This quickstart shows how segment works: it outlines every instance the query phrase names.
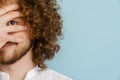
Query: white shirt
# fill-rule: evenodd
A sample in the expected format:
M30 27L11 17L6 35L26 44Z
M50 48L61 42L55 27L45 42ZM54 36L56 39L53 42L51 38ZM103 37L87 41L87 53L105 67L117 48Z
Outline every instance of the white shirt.
M41 70L38 66L35 66L33 69L28 72L24 80L73 80L61 74L50 69ZM0 70L0 80L9 80L9 74L4 72L1 72Z

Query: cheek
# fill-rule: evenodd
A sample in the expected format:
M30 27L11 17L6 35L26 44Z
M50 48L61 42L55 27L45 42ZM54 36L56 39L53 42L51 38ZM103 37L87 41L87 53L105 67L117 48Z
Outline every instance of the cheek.
M27 33L25 32L17 32L19 33L15 33L13 36L16 38L18 38L22 40L22 42L25 41L23 42L29 41L29 37Z

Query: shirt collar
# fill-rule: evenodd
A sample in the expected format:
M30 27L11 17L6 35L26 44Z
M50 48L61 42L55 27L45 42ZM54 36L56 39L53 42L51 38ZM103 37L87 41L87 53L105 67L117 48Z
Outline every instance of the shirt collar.
M38 67L38 66L37 64L34 68L29 71L28 72L26 75L26 76L24 80L28 80L32 77L36 75L36 74L42 69ZM9 74L4 72L0 71L0 80L9 80Z
M25 80L29 80L30 79L37 74L38 74L38 73L41 69L37 64L34 68L29 71L26 75Z
M0 80L9 80L9 74L4 72L0 71Z

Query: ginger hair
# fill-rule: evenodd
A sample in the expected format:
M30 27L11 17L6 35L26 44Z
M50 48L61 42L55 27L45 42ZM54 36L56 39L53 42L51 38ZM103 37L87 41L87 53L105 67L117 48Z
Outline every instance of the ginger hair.
M44 69L48 66L45 65L45 61L48 60L52 59L54 57L55 53L57 53L59 51L60 47L58 43L58 37L62 35L62 21L60 13L58 12L60 8L59 5L58 5L56 0L17 0L17 1L20 6L20 10L23 15L24 15L23 18L25 22L29 24L28 28L29 30L30 39L32 44L32 59L35 64L38 64L39 67L43 69ZM0 0L0 2L1 4L5 4L7 0ZM3 5L0 5L1 6Z
M33 46L33 50L32 48L33 54L33 61L34 63L40 65L38 66L42 68L42 69L46 68L45 61L45 60L49 60L53 58L56 52L57 53L59 51L60 47L57 41L58 41L58 36L61 36L62 34L62 30L61 32L62 26L62 22L60 14L58 11L60 9L59 5L58 5L56 0L18 0L18 4L19 4L21 8L20 8L22 13L24 14L24 20L30 25L29 30L30 35L32 44Z

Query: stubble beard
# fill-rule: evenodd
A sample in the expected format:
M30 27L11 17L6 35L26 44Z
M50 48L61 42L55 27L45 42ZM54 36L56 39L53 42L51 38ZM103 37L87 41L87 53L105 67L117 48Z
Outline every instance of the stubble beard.
M22 58L24 56L27 54L27 52L31 49L32 46L31 43L29 44L26 47L21 47L21 48L17 49L16 50L15 49L13 53L10 53L10 54L13 54L11 56L7 56L6 52L4 50L0 50L0 64L3 64L3 65L9 65L12 64L16 62ZM6 58L8 58L6 59ZM7 56L7 57L6 56Z

